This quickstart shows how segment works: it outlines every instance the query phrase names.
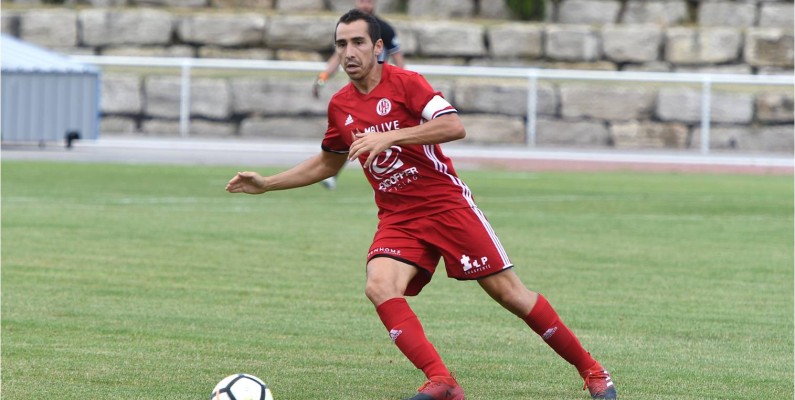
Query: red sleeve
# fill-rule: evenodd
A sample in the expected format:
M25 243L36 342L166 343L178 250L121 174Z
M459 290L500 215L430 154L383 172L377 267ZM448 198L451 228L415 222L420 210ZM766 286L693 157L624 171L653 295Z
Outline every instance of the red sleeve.
M328 117L328 124L326 133L321 144L322 150L342 154L349 152L349 145L342 139L341 132L334 118L338 113L333 112L334 104L333 99L329 104L327 113Z

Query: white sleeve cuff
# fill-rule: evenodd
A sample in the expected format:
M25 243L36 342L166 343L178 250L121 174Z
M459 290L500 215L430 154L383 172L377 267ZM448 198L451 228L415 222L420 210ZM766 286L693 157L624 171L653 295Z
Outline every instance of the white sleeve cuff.
M457 111L452 105L439 95L436 95L429 101L425 107L422 112L422 116L425 120L429 121L441 115Z

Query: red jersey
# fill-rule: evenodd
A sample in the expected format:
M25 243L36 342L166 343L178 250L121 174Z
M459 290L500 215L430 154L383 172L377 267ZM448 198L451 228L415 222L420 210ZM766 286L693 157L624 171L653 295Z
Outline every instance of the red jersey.
M375 199L381 224L400 222L453 209L475 206L471 192L464 182L459 179L450 159L443 154L440 145L411 145L393 146L378 155L369 168L362 168L375 193ZM426 121L445 114L457 112L420 74L383 63L381 81L375 89L367 94L362 94L350 82L333 96L328 107L328 128L322 143L323 150L338 153L348 153L353 140L353 131L380 133L419 125ZM361 155L358 160L363 164L367 155Z

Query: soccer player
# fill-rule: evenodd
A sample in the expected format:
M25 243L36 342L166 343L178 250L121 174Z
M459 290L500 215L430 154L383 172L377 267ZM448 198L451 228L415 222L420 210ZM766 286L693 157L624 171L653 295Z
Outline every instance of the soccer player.
M334 175L347 160L358 160L375 193L379 222L367 257L365 294L373 304L392 341L411 363L423 372L427 380L410 400L464 400L464 392L424 333L422 325L404 297L417 295L430 280L440 259L444 259L447 276L461 280L474 280L498 303L521 319L564 359L576 368L593 398L616 398L616 391L609 373L585 349L543 296L527 289L513 270L513 265L482 211L476 206L469 188L457 175L450 159L443 154L440 144L464 138L465 130L455 108L419 74L376 62L384 48L377 21L368 13L352 10L340 17L335 32L336 53L351 82L333 96L328 107L328 127L318 154L278 174L263 176L255 172L240 172L227 183L226 190L232 193L257 194L309 185Z
M372 15L379 24L382 39L386 50L379 54L378 63L385 63L391 56L396 66L404 68L405 64L405 60L401 51L398 37L392 27L387 22L375 15L375 0L355 0L355 8L365 13ZM312 91L315 98L319 98L320 91L328 79L336 73L340 65L340 60L335 53L328 61L326 69L318 75L313 85ZM336 188L338 174L322 181L323 186L328 189L332 190Z

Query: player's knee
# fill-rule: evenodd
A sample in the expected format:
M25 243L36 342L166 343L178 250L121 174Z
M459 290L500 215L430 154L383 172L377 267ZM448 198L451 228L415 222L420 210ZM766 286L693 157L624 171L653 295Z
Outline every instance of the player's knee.
M378 305L389 299L388 297L387 290L384 289L384 286L368 280L364 288L364 294L374 305Z
M392 283L381 280L368 279L365 288L365 295L374 305L378 305L389 299L400 296L402 294L397 293Z
M364 293L367 298L372 302L375 304L374 298L378 296L376 289L371 286L368 281L368 283L365 287Z

